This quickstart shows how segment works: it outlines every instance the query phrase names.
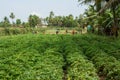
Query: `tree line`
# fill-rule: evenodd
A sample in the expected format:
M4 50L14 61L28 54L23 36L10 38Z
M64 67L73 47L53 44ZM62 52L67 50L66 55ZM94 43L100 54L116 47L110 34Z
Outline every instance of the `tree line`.
M105 33L108 35L112 34L110 33L117 35L118 33L118 29L120 25L120 1L118 0L79 0L77 1L81 4L85 4L89 5L88 7L83 14L79 14L81 15L75 17L71 14L70 14L66 16L56 16L53 11L50 12L48 17L44 18L40 18L39 16L35 15L29 15L28 21L26 22L22 22L21 19L16 19L16 21L13 19L15 19L15 15L12 11L10 14L9 19L8 17L4 17L4 18L0 23L0 27L33 27L33 28L37 26L38 27L42 26L43 25L51 26L54 27L54 26L59 27L74 27L83 28L88 25L91 25L94 29L98 29L98 32L100 32L100 34ZM12 24L9 20L10 17L12 21Z
M44 18L40 18L40 17L34 14L35 15L30 14L27 22L20 21L22 20L20 19L13 20L15 19L15 14L12 12L11 12L9 17L8 19L8 17L5 16L4 18L0 23L0 27L33 27L33 28L37 26L39 27L43 25L51 26L54 27L54 26L57 27L76 27L80 25L81 19L81 15L78 17L73 18L75 17L71 14L70 14L67 16L56 16L53 11L51 11L48 17ZM9 19L10 18L11 19L12 21L11 23Z

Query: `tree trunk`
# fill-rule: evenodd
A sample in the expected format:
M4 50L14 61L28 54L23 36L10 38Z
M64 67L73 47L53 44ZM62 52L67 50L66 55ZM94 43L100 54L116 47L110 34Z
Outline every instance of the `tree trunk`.
M96 8L97 12L99 12L101 8L101 0L96 0L95 5L96 3Z
M115 4L113 2L112 6L113 16L114 21L113 24L113 29L112 30L114 36L115 34L115 37L118 37L118 23L115 10Z

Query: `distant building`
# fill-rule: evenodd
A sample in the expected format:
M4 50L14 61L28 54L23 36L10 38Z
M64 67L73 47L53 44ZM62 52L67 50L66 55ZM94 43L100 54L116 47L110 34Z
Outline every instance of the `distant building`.
M43 28L47 28L47 25L42 25L41 27Z

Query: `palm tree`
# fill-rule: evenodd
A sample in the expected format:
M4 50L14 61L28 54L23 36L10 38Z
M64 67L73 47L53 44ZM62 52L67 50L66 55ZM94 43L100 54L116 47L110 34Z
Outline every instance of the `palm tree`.
M114 8L120 4L120 0L106 0L107 4L98 12L101 13L107 9L111 7L112 8Z
M107 8L111 8L113 15L113 19L114 23L113 28L113 33L117 38L118 34L118 22L116 14L116 10L118 5L120 4L120 0L106 0L107 2L107 3L99 12L99 13L103 13L103 10L104 12Z
M9 19L5 16L4 18L4 22L7 23L9 23Z
M12 24L14 24L13 20L15 17L14 13L12 11L9 17L12 19Z
M54 17L54 13L55 12L51 11L49 16L51 17L49 18L53 18Z
M94 3L95 7L96 5L96 9L98 12L101 8L101 2L104 0L79 0L77 1L81 3L79 4L87 4Z
M10 25L8 17L5 16L4 19L4 27L9 27Z

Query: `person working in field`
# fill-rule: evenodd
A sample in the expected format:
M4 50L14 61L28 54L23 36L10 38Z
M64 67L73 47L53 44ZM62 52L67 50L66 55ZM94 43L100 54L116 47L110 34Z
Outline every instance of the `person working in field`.
M65 32L66 32L67 35L68 32L67 28Z
M75 34L75 30L72 30L72 34L74 35Z
M88 33L92 31L92 26L91 25L87 25L87 31Z
M57 35L59 33L59 29L57 29L56 32Z

